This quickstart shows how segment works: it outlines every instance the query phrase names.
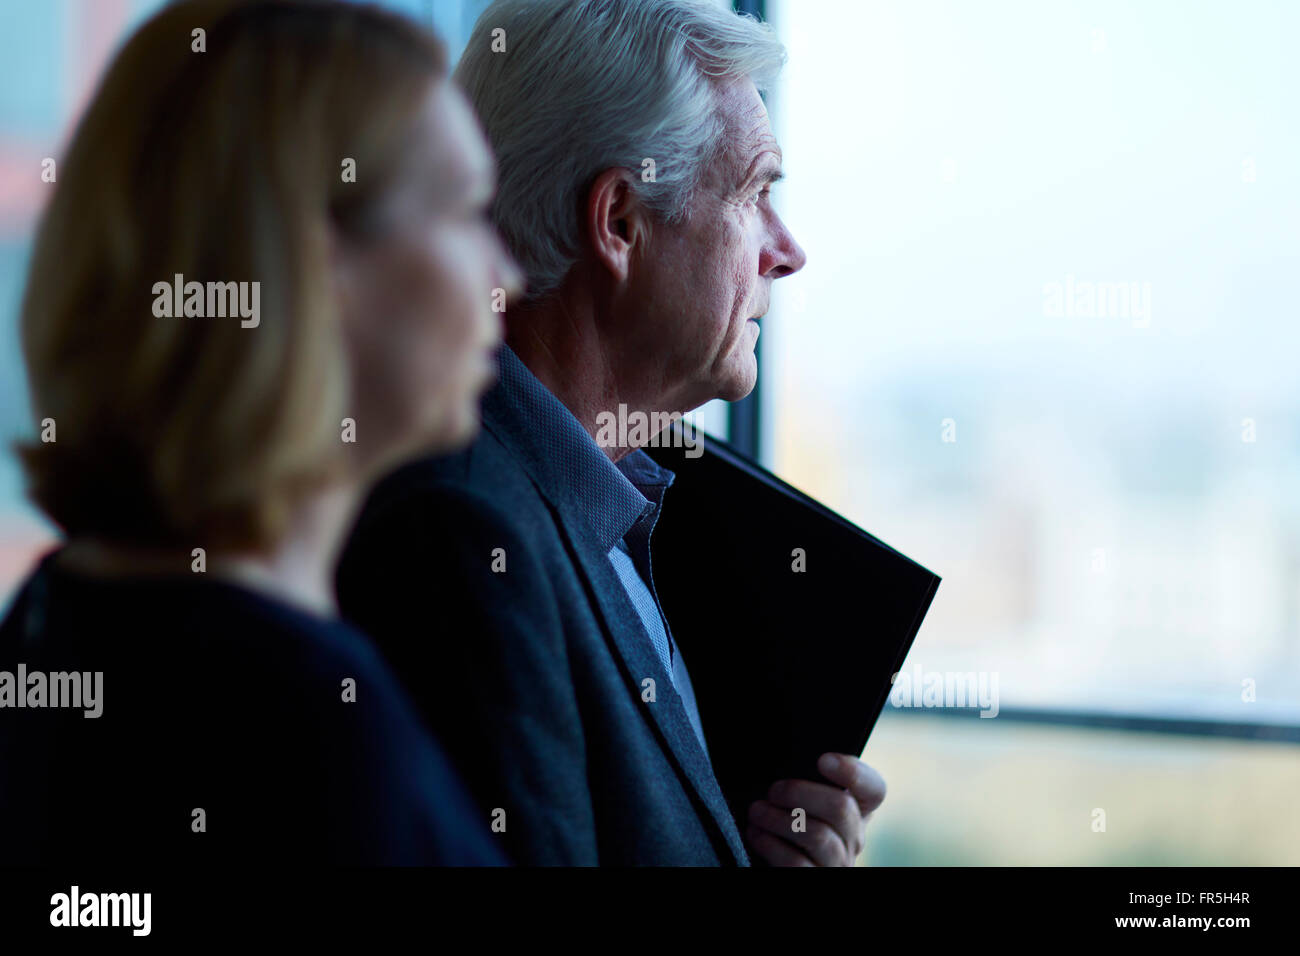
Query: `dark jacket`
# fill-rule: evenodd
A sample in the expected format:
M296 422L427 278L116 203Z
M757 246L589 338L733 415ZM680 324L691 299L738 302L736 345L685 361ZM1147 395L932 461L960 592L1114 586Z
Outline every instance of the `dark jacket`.
M0 864L51 865L334 864L494 864L506 861L488 827L374 648L354 629L203 574L171 579L100 580L60 570L54 553L25 582L0 628L0 679L12 693L21 664L31 701L50 703L46 675L101 672L99 717L85 717L85 708L17 707L11 692L0 712ZM345 700L344 680L355 681L355 702ZM195 810L201 810L206 832L195 832Z
M582 495L543 424L520 397L518 378L528 373L508 349L502 352L502 381L485 397L482 434L469 450L447 458L422 460L391 475L372 493L343 556L338 577L341 613L377 640L484 809L504 811L506 848L513 859L523 864L732 865L749 861L706 754L609 558L594 538ZM655 702L643 701L643 680L655 679Z

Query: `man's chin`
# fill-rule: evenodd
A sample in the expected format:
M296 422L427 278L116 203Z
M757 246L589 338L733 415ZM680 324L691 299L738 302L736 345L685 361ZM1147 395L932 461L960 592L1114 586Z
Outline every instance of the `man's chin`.
M756 384L757 376L756 367L752 367L732 377L721 385L717 393L716 397L724 401L733 402L742 400L752 392Z

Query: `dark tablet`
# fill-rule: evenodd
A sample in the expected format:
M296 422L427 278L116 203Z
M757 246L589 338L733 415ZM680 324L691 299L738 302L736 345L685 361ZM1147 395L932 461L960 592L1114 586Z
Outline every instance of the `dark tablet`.
M697 432L704 448L651 448L647 453L676 473L653 536L653 577L661 603L690 672L715 772L734 813L743 823L747 806L779 778L824 780L815 768L816 758L826 751L861 754L939 584L939 577L779 479L725 444Z

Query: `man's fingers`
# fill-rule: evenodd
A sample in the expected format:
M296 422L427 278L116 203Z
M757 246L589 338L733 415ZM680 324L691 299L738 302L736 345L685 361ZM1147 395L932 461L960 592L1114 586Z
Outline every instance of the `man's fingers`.
M774 866L789 867L811 867L815 865L806 855L781 839L751 825L747 829L747 839L753 851Z
M825 822L806 814L802 818L802 827L796 830L794 825L797 819L789 810L778 807L766 801L756 801L750 806L749 821L751 826L793 845L818 866L838 866L851 865L854 859L842 835Z
M886 786L883 777L871 767L859 759L843 754L826 753L818 760L818 769L827 779L849 791L858 803L863 817L879 807L886 795Z
M787 810L803 808L809 816L822 820L837 831L847 846L851 857L856 858L857 852L861 849L863 820L857 800L845 789L812 781L786 780L773 784L768 793L768 801L777 807Z

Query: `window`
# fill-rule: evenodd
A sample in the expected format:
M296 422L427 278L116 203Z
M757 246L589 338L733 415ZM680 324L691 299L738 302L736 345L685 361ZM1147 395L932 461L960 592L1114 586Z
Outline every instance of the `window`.
M1300 27L1300 10L1284 2L1179 6L1111 2L965 3L958 0L768 1L766 9L791 55L771 107L789 178L776 189L779 208L809 256L803 273L777 283L764 334L765 459L777 472L945 578L904 670L996 674L1003 717L1025 709L1202 722L1202 730L1233 723L1300 740L1300 376L1292 280L1300 263L1300 185L1293 173L1300 132L1290 95L1300 77L1283 39ZM891 779L891 801L912 792L930 812L905 805L886 817L884 856L936 862L1300 862L1300 836L1283 807L1257 802L1253 787L1287 793L1296 752L1285 745L1015 725L1002 720L940 721L901 708L882 719L866 755ZM1088 814L1108 801L1149 824L1147 832L1089 844ZM944 819L965 837L948 848L919 830ZM988 820L1018 807L1027 823L995 836Z

